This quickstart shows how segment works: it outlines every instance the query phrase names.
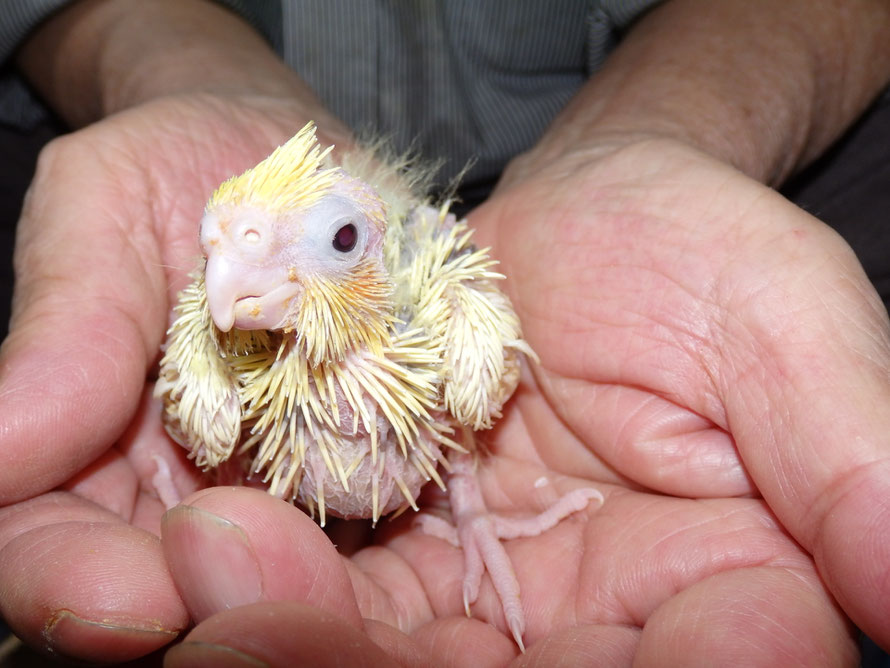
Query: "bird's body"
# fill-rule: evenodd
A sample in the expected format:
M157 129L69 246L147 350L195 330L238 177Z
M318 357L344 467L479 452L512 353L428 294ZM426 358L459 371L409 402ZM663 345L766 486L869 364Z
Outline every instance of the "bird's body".
M181 296L168 337L156 392L164 400L166 428L203 469L233 469L266 485L272 494L304 505L321 516L377 518L402 506L413 506L421 488L430 480L445 488L439 470L449 470L448 451L467 452L475 440L463 436L491 426L518 383L520 358L531 351L522 339L518 319L498 283L489 254L472 246L470 230L443 207L432 207L416 182L383 161L333 164L317 144L311 124L255 168L222 184L208 203L200 230L207 264ZM588 495L576 499L559 518L587 504Z

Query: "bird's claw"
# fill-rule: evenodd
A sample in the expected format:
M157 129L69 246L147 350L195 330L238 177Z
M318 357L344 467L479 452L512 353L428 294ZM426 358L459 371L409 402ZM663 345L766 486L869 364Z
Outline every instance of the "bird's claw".
M463 549L465 570L462 590L464 609L467 616L471 616L470 606L477 600L483 575L486 569L501 602L507 626L520 649L524 651L523 635L525 630L525 620L521 605L519 584L509 556L500 540L536 536L551 528L573 513L583 509L595 498L602 504L603 496L599 491L591 488L577 489L561 496L544 511L534 516L520 519L498 515L488 510L479 487L474 466L462 461L455 469L448 487L455 526L438 517L426 514L418 518L418 526L427 534L435 536Z

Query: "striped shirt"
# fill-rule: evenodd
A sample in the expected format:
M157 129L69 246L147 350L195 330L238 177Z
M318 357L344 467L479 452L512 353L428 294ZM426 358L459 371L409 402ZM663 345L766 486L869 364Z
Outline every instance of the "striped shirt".
M443 161L438 180L444 184L470 163L464 182L470 187L464 196L474 201L473 188L485 193L511 157L531 147L552 119L591 74L599 68L626 28L656 0L217 0L249 21L313 88L328 108L360 134L385 135L398 151L413 150L425 158ZM7 59L32 28L70 0L5 0L0 6L0 60L7 60L0 83L0 122L23 126L40 118L45 112L10 66Z

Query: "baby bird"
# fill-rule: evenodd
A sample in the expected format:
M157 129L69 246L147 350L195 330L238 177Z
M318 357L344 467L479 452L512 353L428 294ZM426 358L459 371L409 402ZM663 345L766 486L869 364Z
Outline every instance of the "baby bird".
M542 515L524 520L501 518L487 512L475 478L475 431L490 429L518 384L521 356L533 356L507 297L499 289L495 261L471 243L472 232L444 206L433 207L422 191L423 179L377 158L346 157L337 165L317 142L312 122L257 166L223 183L210 198L200 225L200 241L207 263L178 298L155 393L163 399L165 428L203 470L216 470L219 479L261 480L271 494L306 507L324 523L327 515L374 520L405 506L417 510L416 498L427 481L446 489L440 470L446 471L455 527L434 516L421 516L423 529L463 548L465 555L464 603L468 614L486 567L501 599L508 626L521 648L524 623L516 578L500 538L537 535L601 495L594 490L578 490L561 498Z

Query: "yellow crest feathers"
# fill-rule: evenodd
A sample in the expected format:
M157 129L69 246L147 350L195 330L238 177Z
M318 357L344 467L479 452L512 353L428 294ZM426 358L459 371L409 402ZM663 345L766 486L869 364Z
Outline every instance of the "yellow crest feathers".
M308 122L298 133L256 166L222 183L212 195L207 205L208 210L227 203L236 205L249 204L262 207L272 211L282 211L297 207L309 207L325 195L341 176L341 172L335 168L323 168L323 162L333 147L321 148L316 137L316 128L313 122Z

